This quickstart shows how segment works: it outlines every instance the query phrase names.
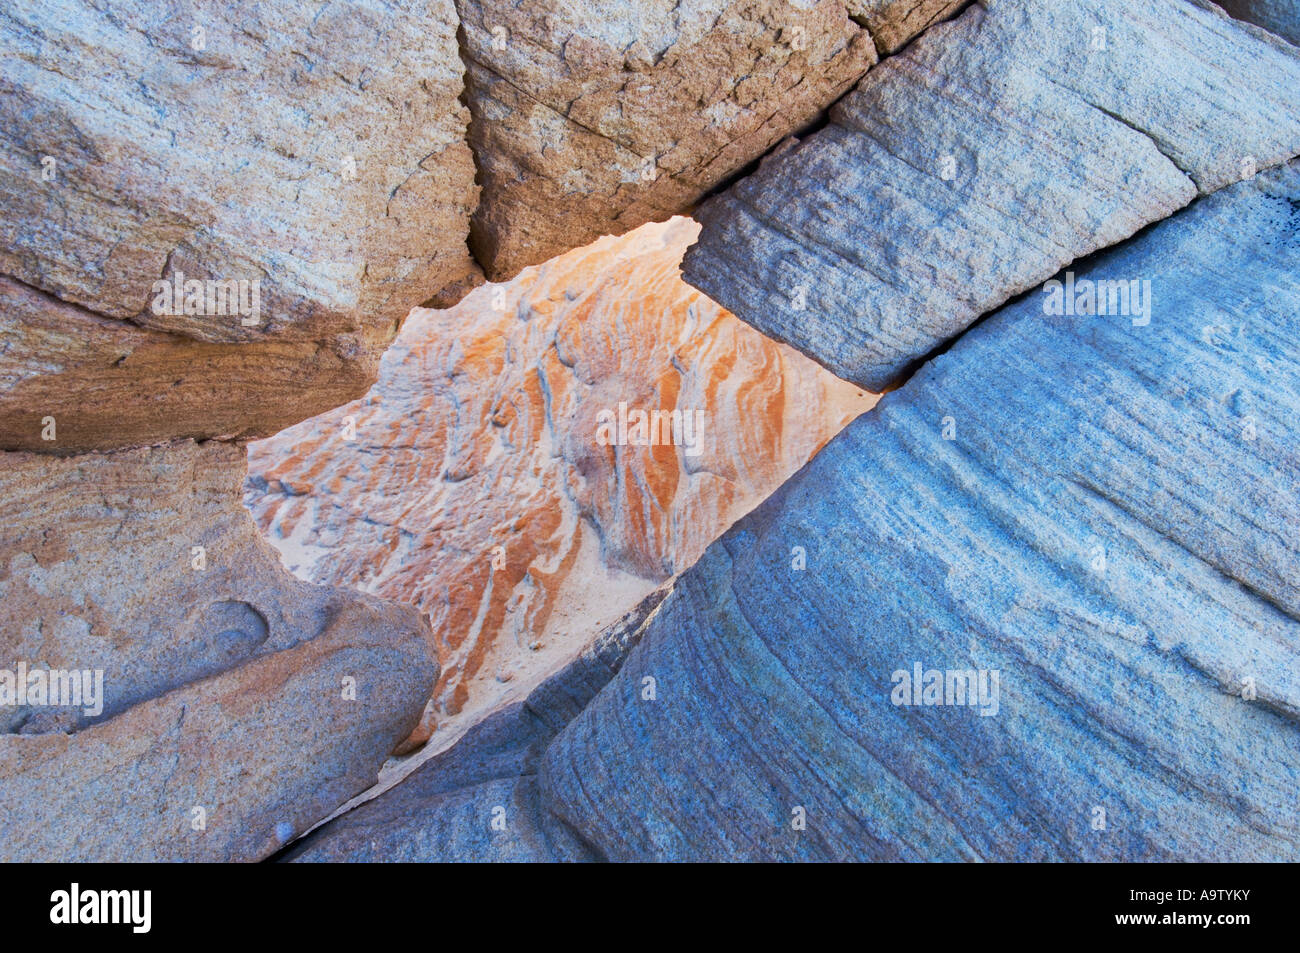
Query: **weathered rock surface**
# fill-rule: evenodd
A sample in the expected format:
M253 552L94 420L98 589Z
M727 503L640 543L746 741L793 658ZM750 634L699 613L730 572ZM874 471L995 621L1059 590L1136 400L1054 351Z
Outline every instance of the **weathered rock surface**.
M1294 43L1300 43L1300 0L1224 0L1221 4L1224 10L1234 17L1256 24Z
M8 6L0 14L0 139L0 274L0 338L6 346L6 384L0 392L0 436L6 448L78 450L118 447L169 437L265 434L362 393L374 376L379 354L407 309L474 270L464 241L477 195L472 154L464 138L469 112L457 102L463 87L451 0L399 5L220 3L190 0L180 5L115 4L111 15L83 0ZM214 299L158 314L155 281L256 281L245 287L242 311ZM103 411L75 404L88 377L122 400L123 433L104 430ZM31 417L56 416L68 437L55 448L32 443ZM183 387L164 383L187 341L209 344L194 349ZM229 395L204 428L208 395L222 386ZM286 398L286 367L295 359L308 365Z
M411 731L437 675L428 625L414 610L344 590L312 586L285 573L239 502L246 452L240 444L183 442L160 447L66 457L6 452L0 474L0 669L102 670L102 712L34 704L0 708L0 860L243 860L264 857L370 784L392 747Z
M849 0L847 7L850 16L855 22L868 27L880 55L885 56L896 52L909 41L933 24L954 14L966 5L967 0L910 0L903 2L896 0Z
M689 566L720 533L769 494L875 398L833 377L790 349L767 340L679 280L676 265L699 227L682 218L569 253L504 285L481 287L451 311L414 311L383 362L379 380L368 396L251 445L247 503L293 572L314 582L350 585L421 608L432 620L442 667L440 682L416 743L438 726L442 735L525 693L662 581ZM636 410L677 410L701 425L695 445L602 445L602 414L618 417L620 403Z
M765 504L734 528L682 577L617 676L547 749L538 776L541 802L606 858L1300 860L1300 559L1296 558L1300 519L1300 359L1300 164L1294 163L1211 196L1079 270L1079 279L1150 280L1150 322L1108 315L1045 316L1045 294L1033 293L985 321L841 434ZM1001 673L995 716L973 707L896 706L894 671L924 667ZM792 569L793 548L806 548L807 569ZM644 701L645 678L655 679L657 700Z
M453 748L428 761L386 793L323 825L295 846L283 858L300 862L445 861L547 861L600 859L575 833L540 806L535 776L539 759L552 738L588 704L621 666L668 592L667 587L653 592L615 624L598 635L573 661L539 685L523 700L496 712L470 729Z
M832 111L830 125L771 158L754 174L700 208L703 233L682 264L685 278L763 332L814 357L840 376L876 390L897 382L909 366L984 314L1080 257L1114 243L1201 195L1300 153L1300 50L1226 16L1215 6L1178 0L1147 0L1119 5L1092 0L991 0L931 29L900 53L877 66Z
M1293 345L1300 333L1300 162L1216 193L1080 269L1073 281L1149 281L1154 306L1147 316L1044 313L1050 284L990 317L838 436L778 492L713 545L645 621L619 671L551 741L544 703L503 712L438 761L372 803L327 825L302 847L302 859L598 858L616 860L1295 860L1300 857L1300 564L1297 559L1300 367ZM915 665L945 674L937 695L899 693ZM957 697L946 673L970 673L983 696ZM514 825L492 833L494 815Z
M794 4L779 0L708 0L683 6L674 0L541 5L502 0L457 0L463 28L472 144L482 176L483 194L472 224L472 245L489 278L499 281L579 245L681 212L792 133L812 122L877 60L876 45L892 50L961 3L907 0L812 0Z

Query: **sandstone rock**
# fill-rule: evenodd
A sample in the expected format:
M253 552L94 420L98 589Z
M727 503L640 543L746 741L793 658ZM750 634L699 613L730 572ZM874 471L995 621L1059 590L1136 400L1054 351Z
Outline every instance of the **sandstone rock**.
M1144 0L1119 6L1094 0L993 0L931 29L898 55L880 63L832 112L830 125L765 162L759 171L701 208L702 238L682 264L686 279L768 335L791 344L847 379L877 390L895 384L914 362L988 312L1081 256L1115 243L1193 199L1300 153L1300 114L1294 94L1300 83L1300 50L1228 18L1212 5L1169 0Z
M539 803L535 774L539 758L550 740L589 703L620 667L669 590L665 587L652 593L614 625L597 636L574 660L534 689L526 699L495 712L469 730L453 748L426 762L390 790L318 828L288 851L284 859L302 862L355 862L394 861L413 862L526 860L531 861L593 860L599 857Z
M548 748L538 773L540 803L608 859L1300 860L1300 817L1294 807L1300 771L1300 499L1300 364L1293 344L1300 336L1300 162L1222 190L1077 270L1080 280L1150 281L1148 315L1045 315L1049 294L1034 292L979 325L843 433L682 576L618 674ZM898 706L892 697L917 661L928 669L1000 672L997 706ZM806 549L806 570L791 567L792 548ZM643 698L646 678L658 685L654 702Z
M414 311L384 359L379 381L368 396L251 446L247 503L291 570L314 582L348 585L417 606L432 618L443 674L417 743L438 725L443 737L527 691L662 581L690 565L716 536L766 496L874 398L834 378L800 355L765 339L679 280L676 265L698 226L677 219L572 252L505 285L484 286L448 312ZM694 445L601 445L601 421L618 416L620 403L636 410L676 410L704 424Z
M1300 43L1300 0L1223 0L1220 6L1232 16L1258 25L1294 43Z
M238 500L246 452L237 444L182 442L166 446L62 458L41 454L5 453L0 476L0 669L102 670L102 710L32 704L0 708L0 825L6 832L0 852L2 860L244 860L264 857L372 782L385 755L412 729L437 674L428 627L414 610L343 590L312 586L285 573Z
M791 133L807 125L849 88L877 58L870 33L849 18L844 0L814 0L794 5L781 0L712 0L683 6L674 0L606 1L585 4L521 5L509 0L457 0L464 35L471 141L482 174L483 196L472 223L475 254L490 279L501 280L577 246L679 213ZM871 5L867 19L903 18L900 1Z
M200 416L189 402L218 387L232 388L204 436L269 432L364 392L382 350L409 307L473 271L465 240L476 193L472 155L464 139L469 112L457 102L463 87L451 0L405 5L306 4L192 1L167 6L118 2L110 14L85 0L58 0L53 4L9 6L0 14L0 139L0 272L5 273L3 338L20 346L7 371L19 379L48 374L67 375L61 386L71 393L88 371L141 348L178 354L182 340L249 345L246 369L231 381L231 352L196 348L185 393L158 388L146 367L124 406L129 423L149 416L152 430L171 436L193 436ZM158 313L158 280L180 283L183 277L200 282L245 282L239 307L202 295L204 313ZM259 376L280 381L291 354L310 365L295 400L266 411L255 400L269 395L267 384L239 390ZM88 438L63 450L127 446L141 439L139 425L118 437L95 421L64 428ZM7 391L0 398L6 432L25 428L13 418L66 414L66 402L40 408ZM51 328L63 322L91 329L69 365ZM140 327L169 332L181 341L141 335ZM26 440L9 440L6 446L35 448Z

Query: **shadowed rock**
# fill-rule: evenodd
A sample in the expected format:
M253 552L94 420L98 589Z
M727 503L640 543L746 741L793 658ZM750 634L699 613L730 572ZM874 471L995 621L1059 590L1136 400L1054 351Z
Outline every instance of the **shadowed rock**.
M384 757L413 727L437 675L427 623L414 610L351 592L301 583L284 570L238 500L246 459L240 444L185 444L65 458L23 453L3 453L0 487L0 669L102 671L102 691L93 710L30 696L28 705L6 698L0 725L0 859L11 860L248 860L266 856L373 782Z
M1092 0L992 0L928 31L901 53L877 65L832 111L830 126L769 158L758 171L700 209L703 232L682 263L685 278L767 335L791 344L847 379L876 390L895 384L911 365L989 311L1084 255L1124 239L1193 199L1300 153L1300 50L1263 32L1232 20L1210 4L1154 0L1118 5Z
M1086 304L1086 281L1149 281L1149 309L1052 314L1054 283L995 314L842 433L768 501L715 543L636 630L631 651L602 689L586 660L547 685L563 688L499 713L379 798L323 827L296 850L295 859L922 860L1296 860L1300 845L1293 795L1300 777L1300 567L1296 552L1300 364L1292 346L1300 330L1300 162L1209 197L1067 277ZM906 684L916 669L939 671L938 687ZM510 828L492 833L493 816L511 817Z
M1300 43L1300 0L1223 0L1220 6L1232 16L1258 25L1294 43Z
M556 733L583 709L618 670L669 590L661 589L652 593L615 625L600 634L575 660L535 689L526 700L494 713L469 731L453 748L423 764L395 787L317 829L287 854L285 859L303 862L344 861L540 861L601 859L539 803L535 774L541 753Z
M276 337L243 344L203 342L105 317L0 276L0 443L0 448L64 454L144 445L182 438L244 438L269 435L302 419L304 415L350 400L370 386L379 354L365 354Z

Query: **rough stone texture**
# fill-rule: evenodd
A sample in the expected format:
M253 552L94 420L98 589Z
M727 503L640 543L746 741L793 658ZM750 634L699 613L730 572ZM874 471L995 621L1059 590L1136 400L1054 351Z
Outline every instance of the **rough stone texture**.
M62 458L41 454L5 453L0 476L0 668L103 669L104 709L92 719L80 708L29 706L0 708L0 858L4 860L246 860L265 856L373 782L382 760L412 728L437 675L429 627L415 610L344 590L312 586L285 573L238 500L246 456L240 444L184 442L158 447ZM206 831L191 829L196 805L206 811ZM345 698L343 678L355 678L355 700Z
M847 11L854 21L869 28L880 56L892 55L913 38L935 23L950 16L966 5L967 0L865 0L848 0Z
M1220 5L1232 16L1258 25L1294 43L1300 43L1300 0L1225 0Z
M443 674L415 744L437 728L441 736L526 691L663 580L689 566L720 533L769 494L873 399L790 349L767 340L679 280L676 266L699 226L682 218L569 253L502 286L482 287L451 311L414 311L383 363L379 380L368 396L251 446L247 503L291 570L316 583L346 584L417 606L432 618ZM601 411L616 413L621 402L631 409L700 411L704 425L698 456L681 446L606 446L599 443Z
M233 390L203 436L268 432L362 393L406 309L473 271L465 241L476 192L472 154L464 139L469 112L457 101L463 87L451 0L416 3L268 3L191 0L162 5L114 3L111 13L88 0L57 0L53 3L7 5L0 14L0 208L0 272L30 289L4 283L0 338L10 350L7 375L21 381L38 374L63 376L68 395L94 369L127 358L98 377L117 379L143 364L122 409L129 425L122 437L99 433L87 421L64 430L87 435L74 449L89 449L202 431L200 400L215 387L253 384L250 391ZM243 314L156 315L153 282L179 273L191 279L260 281L259 321L246 327ZM230 351L195 348L186 389L158 387L151 372L174 359L184 340L249 344L246 369L232 380ZM6 388L0 397L5 446L41 449L12 436L30 416L76 412L65 397L48 407L29 406L30 390ZM259 375L282 382L290 353L308 365L293 399L259 404L273 387L252 383ZM90 329L71 362L54 328ZM140 333L139 326L173 333L177 341Z
M877 58L869 31L849 19L844 0L712 0L684 5L673 0L606 0L569 4L519 4L512 0L459 0L472 122L469 136L482 176L483 194L471 228L475 254L490 279L501 280L574 247L682 212L713 188L811 121L853 85ZM898 0L871 12L878 17L899 17Z
M1093 0L993 0L931 29L900 54L880 63L831 113L831 125L767 160L759 170L701 208L702 237L682 264L686 279L763 332L814 357L841 376L875 390L894 384L916 360L1016 294L1041 282L1070 261L1116 242L1203 194L1300 153L1300 50L1228 17L1211 5L1169 0L1114 4Z
M300 862L371 861L435 862L455 860L492 861L599 860L599 856L539 804L535 774L540 757L550 740L589 703L620 667L669 591L666 587L654 592L591 642L572 662L534 689L526 699L496 712L470 729L453 748L428 761L387 792L320 827L290 850L284 858Z
M177 438L266 436L302 419L305 413L346 402L365 390L374 379L377 360L357 360L330 347L308 346L279 337L244 344L210 343L128 324L65 302L0 276L0 449L67 453L153 444ZM45 425L53 417L53 432Z
M1296 549L1300 514L1300 359L1300 164L1294 163L1209 197L1079 270L1077 278L1150 279L1155 304L1149 325L1114 316L1048 317L1037 291L982 323L842 433L764 505L734 527L679 581L619 673L548 748L538 774L540 801L607 859L848 858L875 859L1300 860L1300 563ZM1000 710L990 718L969 707L908 707L891 704L892 673L918 662L929 668L999 670ZM807 548L807 570L791 569L794 546ZM791 829L794 807L806 810L807 830ZM657 700L643 701L646 677L656 680Z

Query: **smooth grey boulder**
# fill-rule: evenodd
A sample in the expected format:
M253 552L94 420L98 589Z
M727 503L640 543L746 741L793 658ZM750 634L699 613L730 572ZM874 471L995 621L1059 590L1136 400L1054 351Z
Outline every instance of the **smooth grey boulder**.
M759 170L699 209L703 232L682 263L686 279L764 333L798 348L846 379L875 391L896 384L917 361L985 314L1079 258L1120 241L1192 200L1300 153L1300 50L1262 31L1231 19L1211 4L1161 0L1116 4L1093 0L992 0L928 31L899 54L881 61L834 110L829 126L768 158Z
M621 671L547 749L538 776L541 802L608 859L1249 860L1300 860L1300 422L1300 162L1213 195L991 316L846 430L682 576ZM946 673L939 696L902 690L915 668L971 673L987 693L962 699ZM1139 282L1127 314L1107 292L1088 308L1085 281ZM1077 297L1078 313L1052 314L1067 282Z

